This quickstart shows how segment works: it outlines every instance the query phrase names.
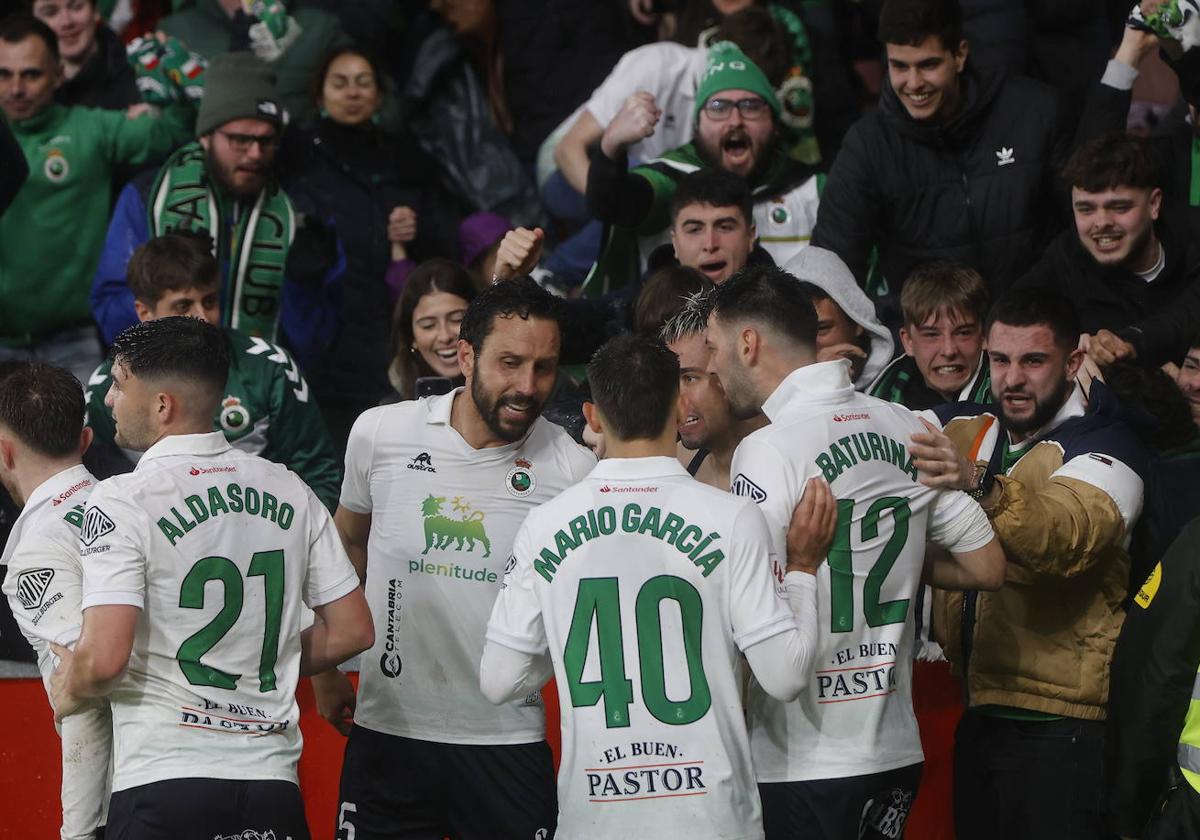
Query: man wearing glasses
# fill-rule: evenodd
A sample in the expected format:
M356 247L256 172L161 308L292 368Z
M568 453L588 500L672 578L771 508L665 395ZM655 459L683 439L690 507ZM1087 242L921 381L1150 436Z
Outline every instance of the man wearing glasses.
M108 237L91 292L92 310L107 341L137 320L133 295L126 281L128 261L140 244L171 231L190 230L209 235L221 268L220 301L222 324L271 343L283 340L304 367L336 327L336 310L327 291L342 269L334 233L299 211L275 179L275 156L288 113L274 92L274 73L249 53L231 53L214 58L208 68L205 93L196 123L197 140L180 148L160 170L135 179L122 191L109 226Z
M640 260L669 235L671 199L682 176L705 168L719 168L746 180L753 193L755 223L763 248L781 265L808 243L816 217L819 184L811 169L791 160L778 134L780 103L771 84L761 70L732 42L718 42L711 47L696 95L694 140L644 165L627 172L627 148L652 135L662 113L649 93L634 93L606 129L589 171L587 193L589 211L610 226L605 248L584 289L594 295L635 281L640 275Z

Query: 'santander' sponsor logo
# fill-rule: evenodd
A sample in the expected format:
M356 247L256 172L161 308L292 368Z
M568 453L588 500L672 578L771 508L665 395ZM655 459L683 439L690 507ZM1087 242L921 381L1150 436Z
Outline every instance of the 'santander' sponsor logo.
M835 414L832 419L836 422L845 422L863 420L870 420L870 413L861 412L859 413L851 413Z
M636 485L624 486L620 485L616 486L606 485L599 488L599 492L604 493L653 493L658 492L659 487L655 486L642 486Z
M52 501L52 506L57 506L63 503L78 491L91 485L93 481L86 479L69 488L57 496Z
M236 467L229 465L218 466L203 468L191 467L189 471L190 475L194 476L217 473L232 473L237 471Z

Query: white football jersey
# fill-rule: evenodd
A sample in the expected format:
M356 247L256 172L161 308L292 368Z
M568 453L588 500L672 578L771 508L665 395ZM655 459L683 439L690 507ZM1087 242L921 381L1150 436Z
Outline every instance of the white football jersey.
M84 567L83 608L121 603L141 609L128 670L110 697L115 729L114 791L176 777L297 781L296 768L302 745L295 692L300 669L300 633L309 608L333 602L352 592L359 582L326 509L303 481L284 467L230 447L220 432L165 437L143 455L134 472L101 481L90 498L79 538Z
M750 434L737 448L731 467L733 493L755 499L766 516L777 551L782 558L788 523L809 478L824 476L838 500L838 527L826 562L818 571L817 592L821 636L815 672L798 700L781 704L752 683L747 708L755 766L760 782L800 781L863 775L908 766L924 759L911 701L911 662L914 651L914 605L921 577L927 540L953 551L971 551L986 545L992 533L982 509L964 493L934 490L920 484L908 450L911 434L926 431L915 414L902 406L857 393L849 379L847 361L808 365L791 373L762 407L771 424Z
M450 394L370 409L357 419L348 442L341 506L372 517L368 543L366 594L376 626L375 646L361 656L355 724L386 734L436 742L466 744L513 744L539 742L544 736L544 710L539 692L499 708L480 693L478 676L486 626L518 527L530 510L577 482L596 462L588 450L574 443L562 429L539 417L523 440L499 447L473 449L449 423L453 398L466 392L460 388Z
M694 481L673 457L603 460L585 481L531 513L517 539L510 568L488 626L487 640L529 654L551 653L560 701L563 754L559 775L559 837L675 837L762 838L761 814L741 704L738 651L796 627L795 619L771 571L770 540L764 519L754 505Z
M7 539L0 563L9 567L2 586L15 620L38 656L38 666L48 693L50 677L58 661L49 648L51 643L71 646L77 641L81 626L82 569L78 544L86 500L97 482L84 466L78 465L53 475L30 494ZM77 714L68 717L58 726L63 757L61 797L62 813L61 839L90 838L102 823L108 801L111 772L112 722L107 701L89 704Z

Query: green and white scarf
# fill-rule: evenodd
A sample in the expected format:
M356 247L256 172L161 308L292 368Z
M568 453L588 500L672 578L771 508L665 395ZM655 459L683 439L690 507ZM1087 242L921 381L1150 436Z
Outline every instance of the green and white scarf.
M221 287L222 324L252 335L276 341L287 254L295 233L295 210L282 189L272 186L262 189L251 207L231 201L211 184L204 165L205 152L197 141L178 149L158 173L147 203L149 229L153 237L177 230L206 231L214 242L214 254L225 273ZM232 219L232 236L228 231Z

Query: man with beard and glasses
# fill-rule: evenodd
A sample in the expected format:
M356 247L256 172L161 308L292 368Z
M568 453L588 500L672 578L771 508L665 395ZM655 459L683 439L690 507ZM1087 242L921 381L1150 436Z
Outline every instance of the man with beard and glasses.
M1144 140L1120 132L1086 142L1072 156L1063 173L1063 181L1070 186L1075 228L1060 234L1018 288L1054 288L1070 299L1089 338L1085 348L1101 366L1129 357L1149 366L1180 361L1200 326L1200 249L1188 230L1185 213L1164 204L1162 174L1153 148Z
M986 330L994 406L960 403L935 409L945 433L929 432L911 449L939 485L960 489L977 496L1008 556L1004 588L996 592L936 593L934 611L941 644L963 681L967 710L956 733L954 790L956 831L959 837L1078 840L1107 837L1104 824L1105 724L1109 667L1124 615L1130 575L1129 539L1143 506L1145 454L1134 432L1117 419L1115 400L1103 384L1094 380L1086 397L1075 378L1085 356L1078 346L1080 326L1070 302L1051 291L1012 292L994 304Z
M779 129L781 107L775 92L762 71L731 41L712 44L695 98L695 132L693 141L643 165L627 171L627 149L653 133L662 113L649 93L634 93L606 129L588 172L587 200L590 213L608 225L604 249L583 287L588 295L600 294L636 281L647 255L666 239L671 219L672 197L682 176L707 168L719 168L745 180L753 193L753 223L763 247L777 264L783 264L808 243L816 218L821 184L811 168L791 161Z
M230 53L214 59L206 72L205 93L195 125L197 140L178 149L161 169L135 178L121 193L109 225L107 239L91 290L92 311L107 341L137 320L133 294L126 281L128 263L136 248L153 237L176 230L193 230L209 235L221 267L220 304L223 325L272 342L283 341L306 369L332 337L338 322L334 291L344 266L334 233L311 215L301 212L275 179L275 157L288 114L274 92L274 72L248 53Z
M349 738L342 770L338 826L358 838L479 838L551 836L556 820L555 782L540 693L494 707L479 690L479 667L487 622L503 578L517 530L528 513L583 478L596 463L592 455L540 415L555 382L560 343L557 300L528 277L496 284L472 301L459 330L458 357L466 383L449 394L370 409L356 421L348 442L345 479L335 521L357 569L367 582L368 599L379 630L376 645L361 658L357 699L348 677L334 670L313 680L321 714Z
M707 325L707 303L703 294L689 298L683 309L670 319L661 331L661 338L679 358L680 415L678 419L678 459L699 482L727 491L730 486L730 465L737 446L745 436L768 423L762 413L740 420L734 418L718 377L709 368L711 350L705 340Z

